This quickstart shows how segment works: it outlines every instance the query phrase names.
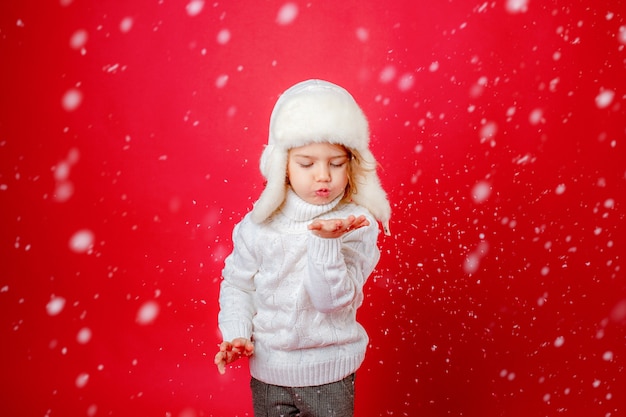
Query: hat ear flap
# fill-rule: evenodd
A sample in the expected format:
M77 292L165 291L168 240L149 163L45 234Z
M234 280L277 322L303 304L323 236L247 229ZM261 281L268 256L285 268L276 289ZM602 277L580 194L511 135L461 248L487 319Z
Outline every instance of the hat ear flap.
M253 208L251 216L254 223L261 223L267 219L284 201L286 194L286 176L288 151L272 146L267 146L263 153L261 160L261 170L267 181L266 186Z
M385 192L382 187L378 176L376 172L377 162L369 149L363 149L360 151L362 159L362 164L365 169L365 173L361 178L357 179L357 193L352 194L352 199L355 203L368 209L376 219L382 223L384 235L390 235L389 222L391 215L391 209Z

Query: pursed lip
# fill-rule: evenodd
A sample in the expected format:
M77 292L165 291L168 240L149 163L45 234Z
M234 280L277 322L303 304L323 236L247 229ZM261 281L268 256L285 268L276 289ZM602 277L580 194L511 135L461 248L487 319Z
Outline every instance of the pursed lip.
M330 191L331 190L323 188L325 189L319 189L315 191L315 194L320 197L327 197L330 195Z

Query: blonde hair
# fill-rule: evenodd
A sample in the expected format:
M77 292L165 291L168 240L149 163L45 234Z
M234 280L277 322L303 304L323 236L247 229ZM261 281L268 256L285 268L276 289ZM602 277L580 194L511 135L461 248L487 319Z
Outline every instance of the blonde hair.
M348 178L348 183L344 195L344 200L351 201L353 195L358 193L358 184L363 183L362 179L365 178L366 173L376 170L375 167L371 167L367 165L360 153L356 150L343 146L349 157L348 172L347 174Z

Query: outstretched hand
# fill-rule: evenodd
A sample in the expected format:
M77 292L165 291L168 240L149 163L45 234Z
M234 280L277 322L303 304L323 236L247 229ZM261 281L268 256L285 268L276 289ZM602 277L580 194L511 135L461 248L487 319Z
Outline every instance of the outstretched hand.
M307 228L319 237L326 238L337 238L342 236L346 233L359 228L370 225L370 223L363 214L358 217L351 215L345 219L338 219L324 220L318 219L312 222Z
M232 342L224 341L219 345L219 351L215 356L214 362L217 367L220 374L225 374L225 366L244 356L249 358L254 352L254 344L249 339L243 338L235 338Z

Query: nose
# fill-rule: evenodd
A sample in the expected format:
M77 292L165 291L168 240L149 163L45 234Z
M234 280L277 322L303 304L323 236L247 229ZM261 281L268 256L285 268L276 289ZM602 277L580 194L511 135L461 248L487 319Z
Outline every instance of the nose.
M316 177L317 181L322 182L329 182L331 178L330 171L329 167L321 163L316 173Z

